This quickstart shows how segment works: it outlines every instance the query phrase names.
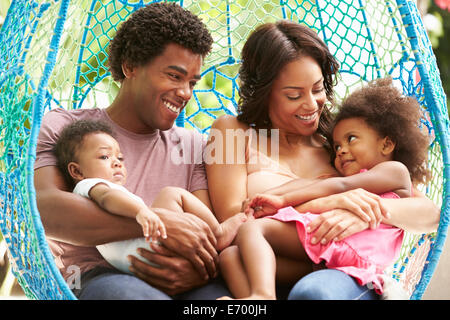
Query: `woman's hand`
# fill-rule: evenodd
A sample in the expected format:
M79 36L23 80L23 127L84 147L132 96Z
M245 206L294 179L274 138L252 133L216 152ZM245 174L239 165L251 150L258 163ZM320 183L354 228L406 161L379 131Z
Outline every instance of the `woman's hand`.
M320 213L335 209L345 209L352 213L364 221L368 222L371 229L377 228L383 218L389 218L390 216L387 209L383 204L380 197L363 189L356 189L345 192L316 199L305 203L294 208L300 212L307 212Z
M321 242L319 243L326 244L331 241L339 241L354 234L365 230L369 227L368 223L352 213L346 210L340 209L333 210L327 211L321 214L308 225L307 230L308 233L313 233L311 240L312 245Z
M147 260L160 266L156 267L144 262L133 256L128 257L131 263L130 271L138 277L152 286L161 290L169 295L173 295L181 293L203 285L207 283L209 279L203 278L194 267L191 262L184 258L179 256L172 251L157 244L151 243L151 247L155 252L150 251L142 248L138 249L138 253Z

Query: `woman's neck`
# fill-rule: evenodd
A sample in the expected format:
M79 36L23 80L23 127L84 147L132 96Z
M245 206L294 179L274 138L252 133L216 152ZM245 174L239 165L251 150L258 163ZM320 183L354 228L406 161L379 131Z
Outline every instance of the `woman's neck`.
M287 132L282 130L279 130L279 141L280 147L284 147L291 148L301 146L305 146L316 147L320 145L320 144L317 139L316 140L315 134L310 136L304 136Z

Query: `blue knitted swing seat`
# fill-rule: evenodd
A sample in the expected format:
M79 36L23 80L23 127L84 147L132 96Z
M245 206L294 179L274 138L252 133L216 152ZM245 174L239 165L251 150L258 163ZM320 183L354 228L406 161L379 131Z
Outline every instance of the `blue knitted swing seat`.
M200 16L212 32L215 42L212 53L207 57L202 73L203 77L185 111L177 120L176 124L207 134L213 120L223 114L235 114L239 92L237 81L240 51L250 31L263 22L290 19L307 25L319 33L341 64L340 83L337 89L338 99L370 80L390 75L406 95L416 96L424 114L421 124L433 137L429 147L429 165L432 172L432 181L422 189L442 209L439 227L437 233L418 235L408 234L403 244L401 257L392 267L391 274L414 299L420 299L424 292L436 267L446 237L449 215L449 125L446 102L434 56L414 1L315 0L245 1L181 1L177 2ZM45 238L45 233L36 204L33 176L36 142L43 114L53 108L87 108L108 106L118 91L118 84L112 81L106 65L108 43L115 33L119 24L133 11L152 1L134 0L55 0L49 1L17 0L12 2L0 34L0 178L0 228L7 245L13 273L29 299L75 299L69 284L65 282L55 264Z

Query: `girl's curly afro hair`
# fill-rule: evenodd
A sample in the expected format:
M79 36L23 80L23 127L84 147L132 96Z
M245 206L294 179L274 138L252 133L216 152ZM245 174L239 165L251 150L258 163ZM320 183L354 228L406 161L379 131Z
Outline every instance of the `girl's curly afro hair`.
M378 132L383 137L389 137L396 145L393 156L393 160L401 162L407 167L410 173L413 184L428 182L429 174L426 165L429 142L429 136L422 131L419 126L422 115L421 109L418 102L415 98L403 95L393 84L392 79L388 77L372 81L365 86L353 92L343 101L339 111L334 122L335 124L343 119L359 117L364 119L368 125Z

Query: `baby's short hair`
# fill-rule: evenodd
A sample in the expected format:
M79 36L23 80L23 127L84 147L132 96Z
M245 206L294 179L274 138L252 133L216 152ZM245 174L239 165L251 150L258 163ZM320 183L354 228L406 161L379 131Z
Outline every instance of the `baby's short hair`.
M103 133L108 134L114 137L113 129L106 123L102 121L86 120L78 120L66 126L62 131L53 150L54 153L57 159L57 165L61 172L63 173L64 177L71 187L74 183L68 171L68 164L73 161L76 161L76 153L79 149L84 139L88 134L97 133Z

